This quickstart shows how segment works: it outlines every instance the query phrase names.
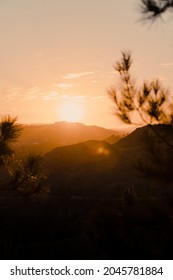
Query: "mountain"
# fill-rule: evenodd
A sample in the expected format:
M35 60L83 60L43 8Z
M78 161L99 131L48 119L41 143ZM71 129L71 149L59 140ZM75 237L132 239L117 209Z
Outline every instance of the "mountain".
M128 132L122 132L124 133L120 132L122 133L118 132L120 133L115 135L116 134L114 134L105 139L106 142L110 144L114 144L122 138L123 138L129 134Z
M44 155L44 162L46 169L48 172L48 182L53 188L56 193L64 191L70 195L77 195L81 196L85 193L96 196L107 196L111 197L117 195L121 195L124 189L132 185L138 188L138 193L140 194L151 191L153 194L157 193L158 189L150 190L151 180L151 170L155 177L159 169L160 175L163 177L161 172L166 172L162 169L162 165L157 163L166 161L169 156L170 152L162 142L151 128L146 126L146 127L139 128L127 136L123 138L116 143L112 145L104 141L87 141L77 144L56 148ZM165 126L153 126L154 130L162 136L172 137L173 127ZM153 140L154 142L154 147L157 148L156 153L158 162L154 164L155 158L155 154L153 151ZM140 172L144 169L144 173Z
M131 167L127 169L124 164L124 160L119 151L114 147L105 141L90 140L78 144L60 147L56 148L44 155L44 164L48 174L47 183L52 187L52 191L51 195L55 195L65 193L69 196L80 196L84 197L86 196L110 197L122 194L123 189L129 186L129 182L132 182L133 172Z
M44 157L44 162L45 168L48 172L48 182L53 188L53 193L56 192L56 193L65 191L68 192L68 195L84 195L85 191L89 195L102 195L106 188L108 196L111 189L112 191L115 180L117 180L119 176L118 171L118 164L119 154L113 146L106 142L102 141L90 140L78 144L61 147L56 148L48 153Z
M51 150L56 147L74 144L85 141L93 139L94 140L103 140L107 138L113 134L120 136L121 132L107 129L96 126L89 126L79 123L58 122L53 124L35 125L24 125L21 135L18 140L14 145L14 149L18 151L24 151L28 150L28 151L45 153Z
M172 184L167 184L162 183L163 175L158 170L158 166L162 168L167 145L161 139L173 141L172 133L173 127L167 126L154 126L154 131L149 127L143 127L136 130L116 143L112 145L105 141L91 140L72 145L57 147L43 155L43 162L47 176L46 191L50 186L50 192L42 192L40 196L22 197L16 195L15 189L8 189L9 195L1 192L0 203L1 224L3 225L3 231L0 254L2 258L17 259L82 259L134 259L168 259L173 248L172 238L173 220L173 195ZM157 184L153 185L152 177L145 171L142 176L135 168L139 160L151 168L152 152L157 163L156 174ZM172 165L168 165L166 160L165 167L172 172Z
M172 138L173 132L173 126L169 125L153 125L151 126L146 126L139 128L138 128L131 133L126 137L123 137L113 145L118 149L128 149L126 150L135 149L146 148L151 140L161 144L161 142L164 143L163 139L167 139L169 142L173 142L173 136Z

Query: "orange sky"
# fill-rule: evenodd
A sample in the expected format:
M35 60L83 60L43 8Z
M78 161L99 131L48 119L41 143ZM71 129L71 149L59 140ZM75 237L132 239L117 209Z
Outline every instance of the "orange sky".
M68 102L82 107L84 113L80 120L85 123L114 128L122 124L112 114L112 104L107 95L107 89L116 81L112 66L120 57L121 50L128 49L132 50L134 61L133 72L138 81L157 77L163 80L164 85L173 90L172 84L173 76L173 43L172 22L168 17L165 23L161 22L150 27L137 22L139 18L137 7L138 0L121 1L109 0L22 0L0 0L0 75L1 79L0 88L0 103L1 115L6 114L17 115L20 123L52 123L62 120L58 110Z

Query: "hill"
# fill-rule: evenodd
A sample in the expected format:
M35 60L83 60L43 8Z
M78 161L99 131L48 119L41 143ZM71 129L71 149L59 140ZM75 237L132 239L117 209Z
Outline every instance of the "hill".
M103 184L107 185L108 181L111 183L112 181L111 177L115 175L115 167L117 162L118 156L115 149L111 145L104 141L91 140L77 144L61 147L56 148L48 153L44 157L44 163L46 167L46 170L49 170L48 180L51 186L53 186L55 192L62 191L62 189L67 191L69 195L80 194L84 195L85 192L90 195L98 192L98 189L104 191Z
M115 135L116 134L114 134L105 139L106 142L110 144L114 144L120 140L122 138L123 138L129 134L129 132L120 132L122 133L118 132L120 133Z
M40 196L24 197L17 195L14 189L9 190L10 197L1 193L0 211L2 228L0 243L0 255L2 259L114 259L168 259L173 248L172 236L173 232L173 195L172 184L166 184L162 182L163 176L158 168L162 167L165 155L172 154L167 152L166 146L148 126L138 129L118 142L112 145L104 141L94 140L84 141L80 143L56 148L43 155L43 161L47 175L46 185L50 186L50 193L42 192ZM166 126L155 126L154 129L168 140L172 141L172 127ZM147 175L146 166L153 167L152 158L152 152L157 163L155 178L160 178L154 186L153 180L149 173ZM140 161L145 168L143 175L135 168ZM167 160L164 166L172 172L173 163L168 166Z
M132 162L129 166L129 158L124 157L123 153L105 141L90 140L90 141L83 142L78 144L55 148L55 149L44 155L44 164L48 174L48 182L52 187L52 195L65 193L69 196L90 197L107 197L112 198L116 196L121 196L124 189L125 188L134 183L135 177Z
M115 143L114 142L114 147L118 148L119 149L138 149L143 148L148 146L150 141L155 141L155 143L163 143L166 138L170 143L173 142L173 136L172 138L173 132L173 126L167 125L153 125L151 126L146 126L139 128L138 128L131 133L126 137L121 138L120 140Z
M51 150L56 147L74 144L85 141L93 139L94 140L103 140L109 137L113 134L121 136L119 135L124 134L118 131L115 131L95 126L89 126L79 123L58 122L54 124L32 125L24 125L21 135L18 140L15 144L14 147L16 151L21 151L25 152L26 150L34 152L45 153Z
M102 195L104 194L108 196L122 194L124 188L126 188L131 185L135 185L139 192L139 194L144 193L147 191L155 194L158 190L151 188L151 174L147 174L152 171L155 179L158 169L162 177L164 172L162 164L159 165L159 160L162 162L168 162L169 159L170 152L168 148L149 127L143 127L137 129L133 132L112 145L104 141L88 141L77 144L57 148L44 155L44 163L49 174L48 177L48 181L55 190L57 192L63 189L72 194L86 193L90 192L95 195ZM163 136L167 135L168 138L172 137L173 127L165 126L155 126L154 129ZM157 163L153 162L155 161L155 152L157 155Z

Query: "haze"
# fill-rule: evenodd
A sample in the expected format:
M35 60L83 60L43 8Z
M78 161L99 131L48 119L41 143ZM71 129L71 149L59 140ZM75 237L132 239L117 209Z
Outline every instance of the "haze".
M84 1L80 0L48 0L5 0L0 2L0 44L1 48L0 55L0 75L1 79L0 92L1 114L9 114L18 117L19 122L26 123L52 123L62 120L62 114L58 114L66 104L77 104L77 108L83 108L78 121L91 125L97 125L112 128L121 127L121 122L112 115L112 104L107 95L107 90L115 81L116 76L113 72L113 64L120 56L121 50L128 49L132 50L134 61L133 70L138 82L155 77L160 78L171 90L171 81L173 77L173 61L172 46L173 42L172 27L172 21L166 18L166 24L160 23L149 28L137 22L140 16L137 7L138 0L125 1L105 0Z

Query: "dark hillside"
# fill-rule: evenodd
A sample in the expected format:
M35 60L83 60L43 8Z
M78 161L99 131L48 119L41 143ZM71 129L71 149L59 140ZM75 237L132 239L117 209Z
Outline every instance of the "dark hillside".
M150 126L146 126L141 128L137 128L136 130L131 133L126 137L121 138L119 141L112 145L115 147L119 149L142 148L143 148L147 146L151 140L152 139L158 143L159 142L164 142L158 137L158 133L162 137L169 140L171 142L173 142L173 126L167 125L153 125L152 128ZM153 130L154 128L155 132Z
M114 144L120 140L121 139L127 136L129 133L125 132L124 133L120 132L119 134L114 135L114 134L105 139L105 141L109 143L110 144Z
M150 131L148 126L137 130L115 144L111 145L104 141L91 140L72 145L55 148L44 155L44 163L47 180L46 184L50 187L50 193L44 193L37 197L23 197L16 194L14 190L5 193L1 191L0 202L0 219L2 227L0 237L0 257L6 259L111 259L172 259L173 245L172 237L173 233L173 192L172 183L164 183L159 179L159 183L153 184L153 179L145 169L143 173L136 168L140 162L142 167L153 167L152 147L157 148L156 155L153 151L154 160L157 154L156 178L161 174L160 169L159 154L163 162L163 155L168 157L166 146ZM166 139L172 140L172 127L160 126L155 129L158 129ZM172 172L172 165L165 167Z
M98 195L96 196L105 195L110 196L110 188L112 192L115 181L119 177L118 170L118 165L120 160L119 153L109 144L103 141L96 141L92 140L74 145L62 147L57 148L50 152L45 155L44 160L45 165L47 170L49 170L49 174L48 179L55 192L62 191L62 189L66 190L69 195ZM115 191L118 191L118 188L115 188Z
M116 194L121 195L124 188L130 185L135 185L140 195L146 191L155 195L159 191L151 187L151 175L146 172L142 172L145 166L155 168L154 172L157 172L157 165L153 163L154 157L153 152L151 153L152 146L159 151L161 159L167 160L170 153L168 147L160 141L149 127L144 127L136 130L116 143L111 145L103 141L89 141L67 146L57 148L48 153L44 157L44 163L48 172L48 181L56 193L64 189L69 194L83 194L91 192L92 194L112 196ZM171 137L172 127L164 126L155 126L155 128L162 136L166 135L167 139Z

